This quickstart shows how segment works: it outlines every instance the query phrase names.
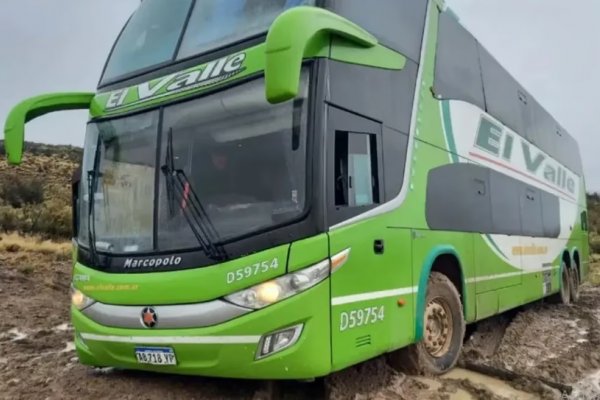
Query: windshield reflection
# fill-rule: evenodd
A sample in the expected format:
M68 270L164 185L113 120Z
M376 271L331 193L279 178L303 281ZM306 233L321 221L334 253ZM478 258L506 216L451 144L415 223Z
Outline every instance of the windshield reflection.
M82 165L82 180L80 186L80 226L78 230L79 243L89 244L89 230L93 229L98 251L116 252L149 251L153 249L153 204L155 181L156 139L158 128L158 111L116 120L89 124L85 144L84 159ZM88 227L88 214L91 198L94 202L92 226ZM94 196L89 196L90 180L96 176ZM94 160L98 168L94 171ZM98 144L102 147L97 151Z
M306 117L303 102L298 101L275 105L268 104L264 98L264 81L261 79L203 99L173 107L165 111L163 129L172 132L174 168L183 171L189 180L189 187L178 206L183 209L192 190L196 193L218 235L218 240L224 240L283 223L300 215L305 207L306 131ZM159 207L159 249L184 248L193 246L196 240L182 213L169 215L167 183L161 176ZM163 155L169 145L165 136L162 143ZM306 76L303 85L307 87Z
M206 97L154 111L88 125L79 191L79 215L78 243L101 253L150 253L156 251L203 249L210 258L221 259L225 257L221 244L256 232L284 225L301 216L306 208L307 110L308 72L303 71L301 95L295 100L276 105L269 104L264 98L264 79L258 79ZM94 195L90 195L90 178L94 178ZM96 237L95 246L89 246L89 236Z

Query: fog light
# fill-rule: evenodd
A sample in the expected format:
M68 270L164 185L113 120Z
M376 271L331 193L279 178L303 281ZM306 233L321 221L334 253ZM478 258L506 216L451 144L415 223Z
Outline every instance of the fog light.
M265 335L261 339L259 343L256 359L261 359L290 347L298 341L303 329L303 323L295 326Z

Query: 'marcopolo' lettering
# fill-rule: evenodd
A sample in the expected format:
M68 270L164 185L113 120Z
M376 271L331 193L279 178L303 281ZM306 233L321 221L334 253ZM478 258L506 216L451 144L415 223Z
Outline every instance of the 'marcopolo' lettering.
M183 259L180 257L170 256L172 257L163 257L153 258L139 259L127 258L124 263L123 267L132 269L137 268L147 268L151 267L172 266L179 265Z

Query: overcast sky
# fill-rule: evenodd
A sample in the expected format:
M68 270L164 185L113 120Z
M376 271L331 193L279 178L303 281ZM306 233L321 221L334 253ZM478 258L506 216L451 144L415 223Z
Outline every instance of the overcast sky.
M552 115L577 139L582 155L588 191L600 191L600 134L596 126L600 111L600 0L446 0L449 5L459 17L462 24L474 34L479 40Z
M4 126L5 119L12 106L28 97L49 92L66 91L95 91L106 59L116 37L132 12L140 4L139 0L0 0L0 128ZM35 120L27 125L26 139L30 141L57 144L73 144L82 146L88 113L83 110L50 114Z
M600 190L600 135L595 127L595 119L600 111L600 0L447 0L462 22L482 43L537 99L579 141L589 190ZM140 0L0 0L0 127L11 106L24 98L45 92L64 91L94 91L106 57L115 38L125 21L138 4ZM47 116L28 124L27 140L39 142L82 145L86 112L70 112Z

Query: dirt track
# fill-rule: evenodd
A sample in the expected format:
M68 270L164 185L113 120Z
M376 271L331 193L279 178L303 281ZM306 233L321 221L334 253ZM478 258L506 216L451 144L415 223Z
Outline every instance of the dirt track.
M72 331L68 323L68 288L70 279L68 261L18 253L0 254L0 399L202 399L260 399L266 396L262 382L208 379L111 370L95 370L82 366L77 362L72 345ZM581 399L600 398L600 288L586 286L579 303L573 306L532 305L510 317L493 318L478 325L478 329L471 333L464 352L463 363L477 363L573 387L573 394L562 398ZM533 399L538 398L561 399L561 392L535 379L523 379L502 382L458 369L445 377L434 379L408 377L393 370L381 358L333 375L325 383L293 384L287 388L285 399L315 398L324 385L331 399Z

